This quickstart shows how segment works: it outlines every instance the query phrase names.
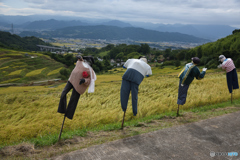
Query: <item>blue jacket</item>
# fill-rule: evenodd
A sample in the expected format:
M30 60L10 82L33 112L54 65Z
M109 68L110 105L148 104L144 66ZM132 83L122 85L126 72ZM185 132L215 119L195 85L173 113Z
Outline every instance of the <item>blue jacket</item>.
M182 84L186 84L189 85L194 79L195 76L197 78L195 79L202 80L200 79L204 78L206 72L204 71L201 72L201 74L197 66L192 63L189 63L185 65L185 66L179 74L178 76L180 80L181 85Z

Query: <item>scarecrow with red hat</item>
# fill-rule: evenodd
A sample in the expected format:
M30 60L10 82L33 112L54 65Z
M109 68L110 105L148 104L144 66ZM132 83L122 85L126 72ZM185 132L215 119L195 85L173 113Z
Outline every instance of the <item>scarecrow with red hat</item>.
M197 66L200 62L200 59L197 57L193 57L192 60L192 62L185 65L185 66L179 74L178 76L180 80L179 83L178 98L177 102L178 106L177 112L177 116L179 116L179 105L184 105L186 101L187 95L187 93L189 86L194 79L195 78L199 80L202 80L200 79L204 78L207 68L203 68L202 72L200 72Z

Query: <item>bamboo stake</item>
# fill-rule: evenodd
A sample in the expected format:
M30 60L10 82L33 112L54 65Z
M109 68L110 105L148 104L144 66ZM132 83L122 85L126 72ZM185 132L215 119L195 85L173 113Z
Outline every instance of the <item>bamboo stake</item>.
M64 117L62 125L58 139L58 141L60 141L63 128L64 124L64 123L66 116L64 114Z
M179 115L179 104L178 106L177 113L177 118Z
M121 129L123 129L124 121L126 111L124 111L124 113L122 123Z

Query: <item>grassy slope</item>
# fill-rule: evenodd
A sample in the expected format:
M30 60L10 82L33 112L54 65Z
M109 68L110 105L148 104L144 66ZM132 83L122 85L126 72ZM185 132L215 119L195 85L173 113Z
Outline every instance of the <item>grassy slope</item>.
M1 49L0 47L0 84L3 83L23 83L31 81L42 80L56 78L60 75L59 72L53 72L56 74L47 74L54 70L58 69L64 66L64 65L58 62L57 62L49 57L40 53L28 52L17 51L6 49ZM34 74L30 74L30 76L26 76L27 74L31 72L33 73L39 71L41 72ZM26 52L30 56L24 56ZM35 56L32 59L31 56Z
M60 96L65 84L57 86L16 87L0 88L0 136L1 142L0 147L18 142L31 140L35 145L49 145L56 142L58 133L61 125L63 116L57 113L57 109ZM120 102L120 97L121 77L125 70L123 69L111 70L115 74L97 75L96 88L95 93L91 94L86 93L82 95L78 104L73 120L66 120L64 127L63 138L69 138L69 131L71 136L75 135L80 135L84 136L87 130L97 128L103 128L109 125L111 129L118 128L122 118L122 113ZM178 80L177 75L181 69L176 70L172 69L162 69L153 68L154 75L148 78L145 78L139 88L138 113L136 117L133 116L131 106L131 97L129 103L125 118L126 124L130 121L135 120L140 120L147 117L155 116L169 112L175 111L177 107L176 103L178 87ZM195 109L201 106L224 102L230 100L230 95L227 90L226 77L224 72L213 72L209 71L204 79L200 81L195 80L190 87L186 105L183 106L183 109ZM238 89L234 93L234 99L240 99L240 93ZM68 95L68 100L71 93L71 91Z

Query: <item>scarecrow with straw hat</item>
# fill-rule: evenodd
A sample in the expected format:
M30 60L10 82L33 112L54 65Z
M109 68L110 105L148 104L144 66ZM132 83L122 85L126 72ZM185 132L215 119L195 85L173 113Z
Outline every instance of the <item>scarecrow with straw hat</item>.
M199 80L202 80L200 79L204 78L207 68L203 68L201 74L197 66L200 62L200 59L198 57L194 57L190 60L192 60L192 62L185 65L185 66L179 74L178 76L180 80L179 83L178 98L177 102L178 106L177 112L177 116L179 116L179 105L184 105L186 101L187 95L187 93L189 86L194 79L195 78Z
M218 68L223 68L221 69L226 70L227 74L226 73L227 84L229 92L230 94L231 92L231 104L232 102L232 90L235 89L239 89L238 78L236 68L232 59L231 58L227 58L223 55L220 55L219 57L219 61L223 63L219 65L218 64Z
M96 78L96 75L94 71L91 66L94 62L94 59L91 57L87 57L77 56L77 60L75 68L73 69L66 85L62 92L58 108L58 112L64 114L64 117L61 130L59 136L59 141L60 139L65 119L65 117L72 119L74 114L80 97L86 90L88 87L88 93L93 93L94 91L95 82ZM72 93L67 108L67 99L66 95L72 88Z
M122 129L123 127L123 126L125 114L127 107L130 92L131 90L132 102L132 108L134 116L136 116L137 112L138 91L138 88L145 76L149 77L149 75L152 75L152 71L150 66L147 64L147 60L145 56L140 56L139 59L128 59L124 65L123 64L123 68L128 68L122 77L121 91L120 92L121 106L124 113L122 124Z

